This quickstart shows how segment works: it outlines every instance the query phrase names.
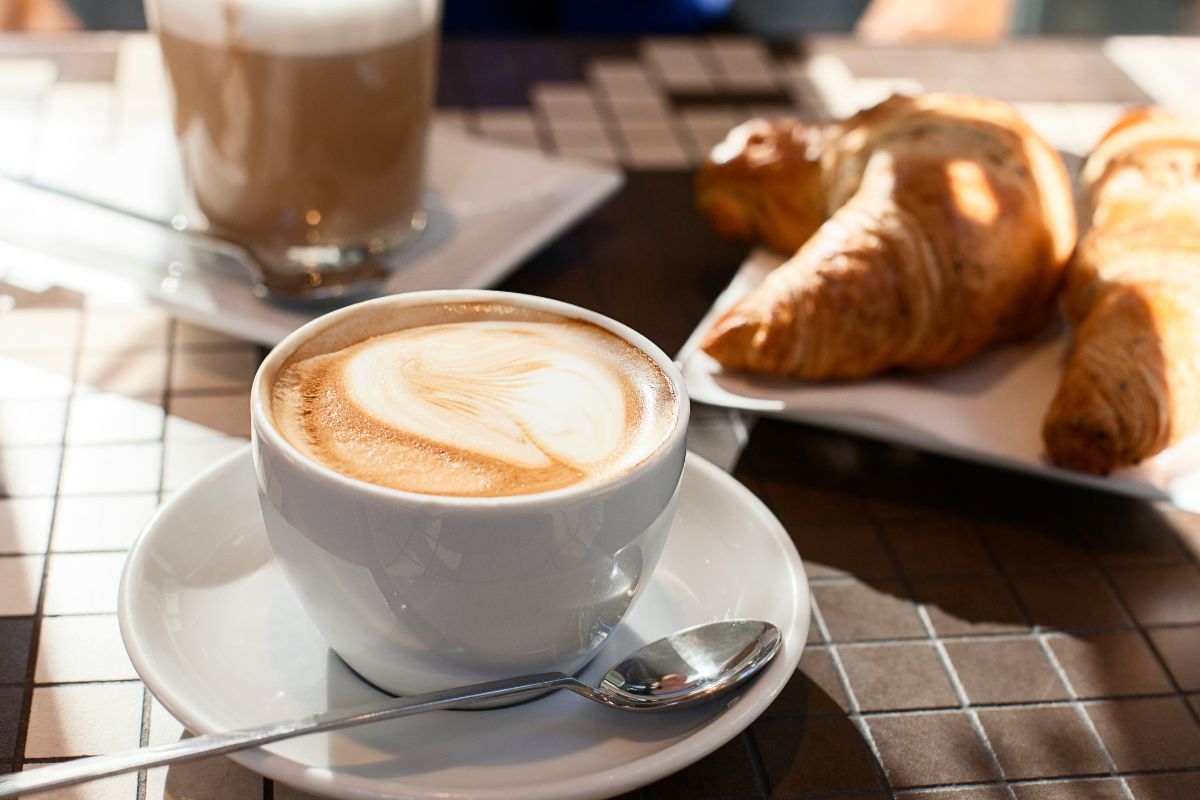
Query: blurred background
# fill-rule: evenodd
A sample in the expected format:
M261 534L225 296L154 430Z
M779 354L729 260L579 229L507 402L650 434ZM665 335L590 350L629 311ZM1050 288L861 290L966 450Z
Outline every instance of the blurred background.
M892 42L943 40L988 42L1011 36L1036 35L1093 36L1117 34L1200 33L1200 0L623 0L507 0L445 0L446 32L521 34L553 33L576 34L742 32L771 37L784 37L807 32L846 32L869 41ZM141 0L0 0L0 30L53 31L79 29L106 30L134 30L146 27Z

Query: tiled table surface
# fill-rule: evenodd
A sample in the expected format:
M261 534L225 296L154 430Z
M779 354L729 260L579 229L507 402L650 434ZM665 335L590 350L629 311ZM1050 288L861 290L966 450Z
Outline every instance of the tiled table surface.
M1066 800L1070 798L1188 798L1200 796L1200 520L1170 509L1085 492L800 426L698 413L695 440L774 508L794 538L813 582L814 626L799 672L773 707L743 735L696 765L639 793L640 798L889 797L955 800ZM204 467L244 444L248 386L260 349L183 323L139 303L41 285L1 251L0 328L0 771L180 737L182 728L144 691L123 652L113 611L124 552L155 507ZM1150 85L1157 71L1138 57L1155 43L1029 42L994 50L867 49L836 39L771 47L746 39L446 42L439 101L443 116L481 135L587 158L619 161L631 171L620 196L506 281L503 287L561 297L613 314L675 350L734 269L745 248L716 240L690 212L689 170L727 127L751 113L793 111L809 118L844 113L895 85L970 90L1016 101L1064 147L1080 149L1122 105L1180 95L1178 88ZM158 79L146 70L147 39L107 35L56 39L0 39L0 169L29 170L84 131L119 137L125 115L163 113L137 105L137 84ZM84 798L289 798L300 794L218 759L94 784L57 795ZM1115 64L1141 63L1133 81Z

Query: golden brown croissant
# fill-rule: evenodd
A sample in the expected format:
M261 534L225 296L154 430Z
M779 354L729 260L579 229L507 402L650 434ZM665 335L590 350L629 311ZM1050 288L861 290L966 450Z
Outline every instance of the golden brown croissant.
M1156 454L1197 428L1200 418L1200 120L1185 122L1155 109L1129 112L1101 140L1085 164L1082 177L1092 224L1069 267L1062 305L1075 330L1074 343L1056 396L1046 416L1043 432L1050 458L1060 465L1101 474Z
M701 344L724 367L811 379L864 377L890 368L931 369L957 365L991 343L1026 335L1044 324L1076 235L1070 184L1059 157L1007 104L982 98L933 94L893 98L835 125L809 128L794 120L752 121L733 130L716 148L698 179L698 205L721 233L759 240L793 257L717 321Z

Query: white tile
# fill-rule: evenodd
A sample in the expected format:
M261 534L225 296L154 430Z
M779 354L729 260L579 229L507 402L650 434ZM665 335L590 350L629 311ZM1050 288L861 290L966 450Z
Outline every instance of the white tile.
M657 94L657 90L639 61L628 59L597 59L590 63L588 69L589 78L609 99L641 97L652 97Z
M154 746L176 742L184 735L185 731L184 725L169 713L153 695L150 700L151 704L149 726L148 745Z
M162 446L158 443L110 445L84 445L68 447L64 458L60 493L65 495L76 494L96 494L126 492L150 492L159 489L160 465Z
M83 145L99 146L110 141L114 132L115 95L112 84L108 82L67 81L56 83L44 99L41 111L40 144L48 140L66 142L75 141L77 148Z
M35 399L61 397L70 392L73 357L71 351L56 350L52 351L28 351L0 354L0 397L7 399Z
M570 83L543 83L534 85L532 91L533 103L548 120L587 122L599 123L599 117L591 91L587 85Z
M139 398L113 393L85 393L75 396L72 401L67 432L67 441L71 444L93 444L146 441L157 441L163 434L164 414L157 395Z
M665 169L669 170L689 167L691 163L689 156L678 144L673 146L648 146L631 149L627 163L634 167L644 169Z
M0 451L0 495L18 496L41 495L53 495L58 481L58 474L62 448L55 446L39 446L37 447L7 447Z
M243 440L231 437L224 437L190 441L167 442L165 455L163 487L166 491L179 489L212 465L246 446Z
M0 171L16 175L27 175L31 163L36 131L36 115L38 104L31 100L14 99L6 95L0 95Z
M467 113L463 109L441 107L435 110L434 115L434 121L435 125L460 131L468 131L468 125Z
M208 438L215 436L230 436L248 438L250 434L249 394L244 391L233 394L207 395L178 395L170 397L169 404L170 413L167 419L166 438L173 442L191 439Z
M185 351L178 353L172 363L171 386L172 391L189 390L227 390L248 388L259 363L258 349L250 345L234 349L215 351Z
M52 498L25 498L23 499L0 499L0 553L41 553L46 549L52 517L54 512L54 502Z
M609 164L617 162L617 153L610 144L606 143L602 145L578 145L569 143L564 145L559 145L557 149L559 154L564 157L592 161Z
M22 98L33 99L42 96L53 86L58 76L58 66L52 59L30 58L6 58L0 65L0 96L7 98Z
M7 446L57 444L62 442L66 423L66 401L46 398L35 400L12 400L0 401L0 442Z
M160 349L166 347L169 319L161 309L125 305L104 307L100 309L89 309L84 319L82 343L86 350L147 350Z
M137 800L137 773L131 773L107 778L36 795L39 800ZM34 769L39 768L37 764L27 764L24 769Z
M611 141L605 128L599 125L593 126L575 126L567 128L552 127L551 134L556 147L560 148L569 147L584 147L611 148Z
M49 617L42 619L35 676L36 683L56 683L129 680L137 678L123 645L116 616L82 616L78 617Z
M75 347L81 313L75 309L19 308L12 310L0 312L0 351L31 349L69 349Z
M257 800L263 796L263 778L227 758L211 758L204 760L179 764L149 771L146 784L146 800Z
M720 69L722 85L729 89L748 91L771 91L777 87L771 56L764 45L759 40L740 37L719 37L711 40L709 51Z
M128 353L114 352L85 352L80 359L78 378L81 390L114 392L132 396L143 396L161 393L165 388L168 358L166 353L154 352Z
M115 613L120 576L125 560L125 553L99 554L54 554L49 557L43 612L47 615Z
M143 690L139 683L74 685L38 688L34 690L25 753L25 758L38 758L100 754L137 747L140 736Z
M59 498L53 526L53 551L58 552L93 550L124 550L130 547L157 507L156 494L148 494L80 496Z
M0 556L0 616L26 616L35 613L44 560L42 556Z
M656 122L662 124L669 124L670 119L669 108L659 97L643 98L614 99L609 101L609 107L618 122Z
M664 85L673 90L686 91L706 91L714 88L714 77L701 56L701 45L696 41L685 39L648 39L643 46L643 56L652 67Z

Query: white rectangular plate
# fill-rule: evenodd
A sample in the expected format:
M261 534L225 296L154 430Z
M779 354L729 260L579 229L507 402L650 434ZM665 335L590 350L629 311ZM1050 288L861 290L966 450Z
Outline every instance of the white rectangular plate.
M717 363L697 348L701 337L718 316L763 280L783 260L773 254L758 250L750 256L678 355L693 400L815 424L1045 477L1119 493L1171 501L1185 508L1200 510L1200 436L1196 436L1135 467L1121 470L1107 477L1096 477L1056 467L1046 461L1040 435L1042 418L1056 390L1068 341L1067 332L1060 326L1031 341L995 348L957 369L924 375L890 375L856 382L814 383L723 372Z
M20 284L58 283L92 293L141 294L185 320L264 344L273 344L317 313L268 304L253 296L248 278L231 262L213 262L192 250L169 232L0 179L0 278ZM529 255L571 225L620 186L622 174L615 169L480 140L447 127L434 127L428 166L430 222L426 232L395 256L395 271L385 288L387 293L446 288L483 288L499 280ZM162 219L170 219L182 209L182 184L173 141L167 127L154 121L122 137L118 144L89 147L60 147L49 157L37 157L31 177L40 182Z

